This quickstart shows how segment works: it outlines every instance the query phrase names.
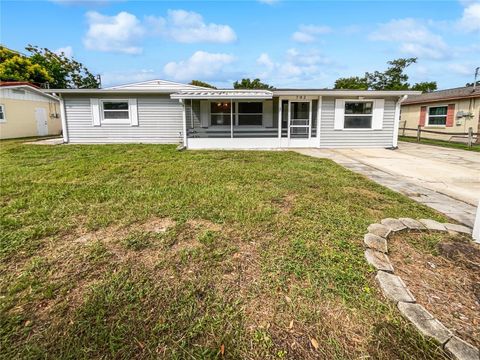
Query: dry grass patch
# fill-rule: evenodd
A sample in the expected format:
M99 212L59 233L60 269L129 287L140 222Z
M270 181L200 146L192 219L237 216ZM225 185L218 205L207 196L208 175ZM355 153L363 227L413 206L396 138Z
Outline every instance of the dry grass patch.
M446 326L453 331L461 338L480 347L480 246L466 237L441 233L409 233L394 236L390 242L390 257L398 275L403 279L416 298L418 303L422 304Z

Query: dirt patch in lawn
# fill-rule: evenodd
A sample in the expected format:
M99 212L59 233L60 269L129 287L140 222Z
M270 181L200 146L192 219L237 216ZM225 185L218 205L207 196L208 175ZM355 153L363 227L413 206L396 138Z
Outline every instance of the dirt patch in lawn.
M405 282L416 298L419 303L435 316L448 328L455 332L458 336L476 346L480 346L480 245L474 243L466 237L439 233L410 233L395 235L390 242L390 258L397 273Z

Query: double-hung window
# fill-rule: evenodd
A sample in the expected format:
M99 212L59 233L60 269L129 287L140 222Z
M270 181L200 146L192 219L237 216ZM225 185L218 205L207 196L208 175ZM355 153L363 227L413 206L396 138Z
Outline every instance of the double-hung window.
M429 107L428 110L428 120L427 125L432 126L446 126L448 106L437 106L435 107Z
M372 129L373 107L373 101L345 101L344 114L344 129Z
M101 112L102 116L102 122L107 123L130 123L129 100L101 100L102 108Z

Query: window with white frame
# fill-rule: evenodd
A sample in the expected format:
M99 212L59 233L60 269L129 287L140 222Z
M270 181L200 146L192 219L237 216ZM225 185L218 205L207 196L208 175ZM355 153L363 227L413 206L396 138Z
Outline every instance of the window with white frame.
M373 101L345 101L344 110L344 124L343 128L348 129L372 129L373 109Z
M4 105L2 104L0 104L0 122L6 122L5 109Z
M238 102L238 126L262 126L263 120L263 102Z
M428 110L428 118L427 125L432 126L446 126L448 107L446 106L437 106L435 107L429 107Z
M130 123L129 100L101 100L102 108L102 121L106 123Z

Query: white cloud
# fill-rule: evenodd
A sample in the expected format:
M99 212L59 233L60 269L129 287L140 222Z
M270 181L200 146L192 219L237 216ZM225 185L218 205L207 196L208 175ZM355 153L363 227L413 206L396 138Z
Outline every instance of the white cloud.
M269 5L273 5L279 2L279 0L257 0L261 3Z
M167 17L163 17L147 16L146 21L153 33L159 34L178 42L185 43L207 42L220 43L228 43L236 40L236 35L234 31L230 26L211 23L206 23L201 15L194 12L182 10L168 10Z
M400 44L400 51L407 55L418 57L423 57L433 59L443 59L449 57L449 49L442 37L432 32L426 25L428 22L406 17L405 19L396 19L380 25L378 29L370 35L370 39L378 41L386 41L395 42Z
M331 64L331 61L316 50L305 51L299 52L295 47L287 50L283 61L274 62L267 53L262 53L257 59L257 63L261 68L261 72L257 75L261 78L270 79L277 81L282 81L293 82L299 80L314 80L323 77L322 70L322 65Z
M62 52L66 57L71 58L73 55L73 50L72 46L65 46L67 47L62 47L55 50L54 49L54 53L58 54L59 56Z
M453 63L448 65L449 70L450 70L456 74L464 76L469 76L469 75L473 77L475 66L472 64L457 63Z
M116 15L112 16L103 15L94 11L89 11L86 15L89 28L84 39L84 44L87 49L108 52L117 52L129 54L138 54L142 52L143 48L137 45L145 33L145 30L136 16L126 12L121 12Z
M332 30L330 27L321 25L300 25L298 30L292 34L292 39L297 42L308 43L316 41L318 35L330 33Z
M196 51L189 59L176 62L170 62L165 65L163 70L166 76L170 79L178 81L183 81L195 79L210 80L216 80L214 81L224 80L228 73L225 69L225 66L230 64L235 61L235 57L229 54L221 53L210 53L203 51Z
M102 83L102 87L106 87L124 84L144 81L154 79L159 77L154 70L150 69L144 69L137 71L132 71L110 72L106 72L101 74Z
M460 28L468 32L480 31L480 2L471 2L465 4L466 6L463 12L463 15L459 22Z

